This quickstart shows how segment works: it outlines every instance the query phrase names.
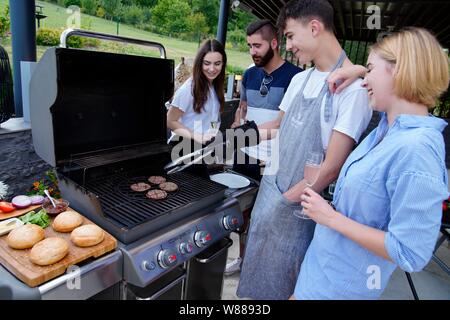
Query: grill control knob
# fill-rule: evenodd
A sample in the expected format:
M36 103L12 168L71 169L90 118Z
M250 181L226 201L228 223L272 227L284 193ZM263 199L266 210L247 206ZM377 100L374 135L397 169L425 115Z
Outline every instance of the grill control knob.
M171 250L161 250L158 254L158 262L161 267L165 269L175 265L177 262L177 256L175 252Z
M196 245L201 248L201 247L205 247L209 241L210 242L212 239L212 237L210 233L206 231L197 231L194 235L194 240Z
M181 244L180 242L179 249L180 253L184 255L191 253L193 250L193 244L190 242L182 242Z
M154 262L144 261L143 261L141 265L141 268L145 271L150 271L154 269L155 269L156 266Z
M223 217L222 222L223 227L227 230L235 230L237 227L239 223L239 219L237 217L228 215Z

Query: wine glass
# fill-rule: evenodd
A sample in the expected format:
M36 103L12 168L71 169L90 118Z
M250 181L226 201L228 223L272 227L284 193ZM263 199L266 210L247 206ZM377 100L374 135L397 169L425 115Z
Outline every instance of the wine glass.
M304 171L304 178L306 182L307 187L312 187L318 178L323 160L323 152L318 152L312 151L308 152L305 164ZM310 219L303 210L295 210L293 214L297 217L304 219Z
M215 117L213 116L210 120L210 133L214 135L218 135L217 134L219 130L220 120L220 115L218 115Z

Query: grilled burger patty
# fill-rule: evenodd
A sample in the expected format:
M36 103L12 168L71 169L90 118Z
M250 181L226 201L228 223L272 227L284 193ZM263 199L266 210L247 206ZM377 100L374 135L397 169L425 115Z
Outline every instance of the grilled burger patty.
M164 182L166 182L166 178L165 178L161 176L150 176L148 179L148 180L150 183L158 185Z
M159 187L160 189L168 192L173 192L177 190L178 189L178 185L172 182L164 182L159 185Z
M148 184L143 182L141 182L133 184L130 186L133 191L139 192L143 192L148 190L152 187Z
M168 195L166 191L156 189L154 190L150 190L146 195L147 197L153 200L159 200L167 198Z

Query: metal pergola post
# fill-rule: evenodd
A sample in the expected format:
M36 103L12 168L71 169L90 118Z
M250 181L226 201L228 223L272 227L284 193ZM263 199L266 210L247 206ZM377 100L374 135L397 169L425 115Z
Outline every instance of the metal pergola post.
M221 0L220 7L219 18L218 23L217 34L216 39L220 42L225 46L227 30L228 20L230 5L230 0Z
M9 3L10 7L11 29L12 36L13 66L14 91L15 109L16 117L22 117L23 115L21 72L20 61L36 61L36 36L35 13L35 0L10 0Z

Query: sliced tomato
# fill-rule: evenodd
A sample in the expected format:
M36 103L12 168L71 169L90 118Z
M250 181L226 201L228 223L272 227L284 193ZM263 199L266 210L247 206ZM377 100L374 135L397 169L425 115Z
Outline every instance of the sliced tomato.
M15 207L10 203L5 201L1 201L3 202L0 202L0 210L4 212L4 213L8 213L14 211L15 209Z

